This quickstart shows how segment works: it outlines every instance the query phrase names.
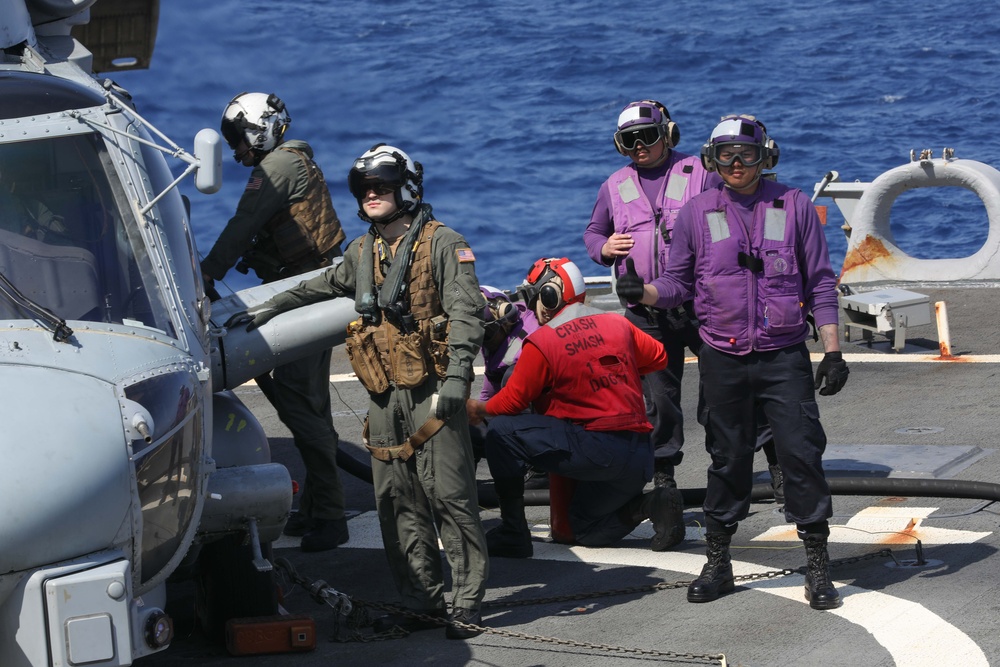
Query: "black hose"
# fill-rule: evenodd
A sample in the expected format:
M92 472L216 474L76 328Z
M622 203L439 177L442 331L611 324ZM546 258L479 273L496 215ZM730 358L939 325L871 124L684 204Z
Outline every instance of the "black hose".
M875 496L896 495L917 497L978 499L1000 501L1000 484L960 480L921 479L873 477L832 477L827 479L832 495ZM479 482L479 505L486 507L496 507L498 503L492 482ZM702 507L705 497L705 488L681 489L685 507ZM525 505L542 506L549 504L549 493L547 489L530 489L525 491ZM773 499L773 490L768 482L753 485L751 500L756 501Z
M336 461L338 468L369 484L373 484L371 465L353 457L345 451L342 446L338 446ZM274 395L274 380L268 372L254 378L259 389L272 406L275 406ZM346 441L341 440L339 445L343 445Z
M345 441L341 440L336 455L336 461L338 468L369 484L373 484L372 470L370 464L360 461L349 454L342 448Z

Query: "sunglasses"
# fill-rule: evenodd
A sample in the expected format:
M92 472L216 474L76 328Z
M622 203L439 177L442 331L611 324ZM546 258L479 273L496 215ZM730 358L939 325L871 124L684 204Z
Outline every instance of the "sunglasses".
M653 145L663 137L659 126L644 126L634 129L620 130L617 134L618 141L625 150L634 150L640 142L644 146L648 147Z
M714 160L718 165L727 167L732 165L736 160L740 161L742 165L748 167L757 165L763 160L763 152L759 145L747 144L723 144L715 147L714 154Z

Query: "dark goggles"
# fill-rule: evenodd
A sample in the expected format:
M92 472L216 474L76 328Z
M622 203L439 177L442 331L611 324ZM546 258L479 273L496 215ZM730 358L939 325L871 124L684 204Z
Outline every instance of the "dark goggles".
M365 169L359 169L357 164L349 171L348 182L349 190L356 199L362 199L370 190L379 195L385 195L396 191L404 185L405 176L395 165L385 164Z
M720 144L713 147L713 159L718 165L727 167L732 165L737 159L744 167L750 167L759 164L763 158L762 146L755 144Z
M616 134L620 145L626 150L634 150L640 143L647 147L652 146L662 138L662 133L659 125L649 125L636 128L631 128L623 130L619 130Z
M244 118L244 114L242 112L234 119L225 119L221 124L222 135L232 151L236 149L245 136L246 123Z

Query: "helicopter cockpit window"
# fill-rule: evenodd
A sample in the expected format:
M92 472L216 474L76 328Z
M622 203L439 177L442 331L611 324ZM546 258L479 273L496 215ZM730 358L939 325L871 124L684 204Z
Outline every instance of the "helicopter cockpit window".
M135 220L103 144L94 133L32 141L0 144L0 271L23 295L64 319L141 326L177 336ZM0 319L29 319L33 316L6 299L0 298Z

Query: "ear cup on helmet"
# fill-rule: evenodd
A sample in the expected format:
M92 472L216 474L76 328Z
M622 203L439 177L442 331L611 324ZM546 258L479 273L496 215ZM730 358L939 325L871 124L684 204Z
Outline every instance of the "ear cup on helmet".
M555 310L560 308L563 304L563 297L561 288L552 282L548 282L540 288L538 297L543 307L548 310Z
M764 147L766 157L763 162L765 169L773 169L778 163L780 155L780 150L777 144L769 137L767 137Z
M700 156L702 164L706 171L713 172L717 170L715 160L711 157L712 147L710 142L705 142L700 149Z
M671 120L666 123L664 139L665 138L667 147L672 148L678 144L680 139L680 130L676 123Z
M619 141L617 131L613 136L613 141L616 149L618 153L624 156L627 156L627 153Z

